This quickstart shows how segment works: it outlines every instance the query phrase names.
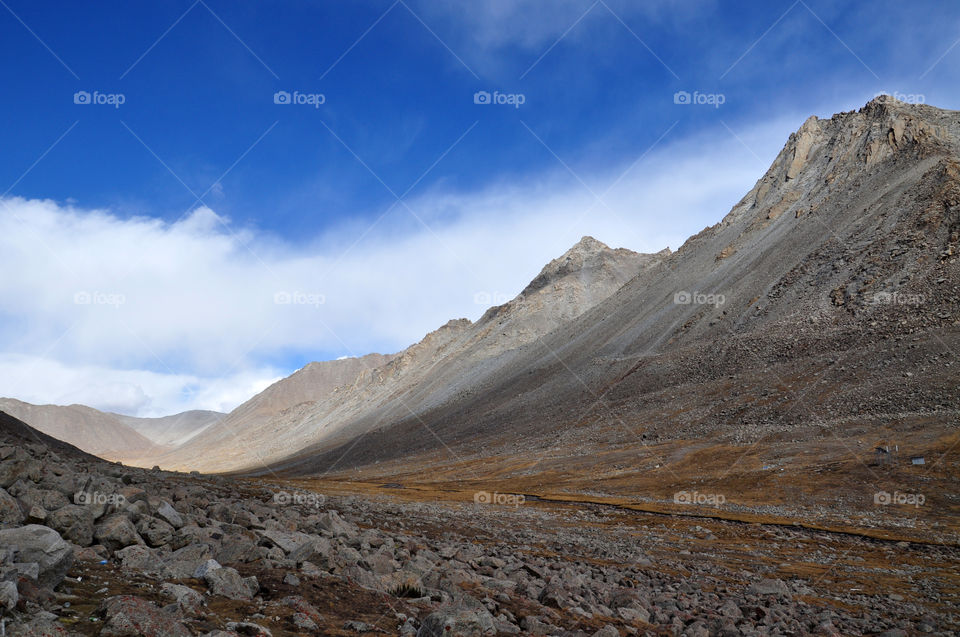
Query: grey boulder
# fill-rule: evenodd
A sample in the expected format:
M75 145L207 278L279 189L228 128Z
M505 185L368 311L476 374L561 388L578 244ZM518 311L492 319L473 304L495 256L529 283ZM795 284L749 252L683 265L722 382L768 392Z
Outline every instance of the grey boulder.
M55 530L45 526L36 524L0 531L0 546L16 547L16 561L23 563L36 563L38 567L38 583L42 586L52 588L61 582L74 562L73 548Z

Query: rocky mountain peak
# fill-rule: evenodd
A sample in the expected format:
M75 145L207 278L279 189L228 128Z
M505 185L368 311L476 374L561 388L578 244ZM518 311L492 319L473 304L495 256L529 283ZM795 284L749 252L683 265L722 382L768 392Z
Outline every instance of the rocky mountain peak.
M590 236L585 236L560 257L549 262L522 292L520 296L528 296L555 283L572 274L585 274L589 271L615 268L619 270L625 267L633 267L632 263L651 255L643 255L624 248L612 249L605 244ZM640 270L636 267L634 274Z

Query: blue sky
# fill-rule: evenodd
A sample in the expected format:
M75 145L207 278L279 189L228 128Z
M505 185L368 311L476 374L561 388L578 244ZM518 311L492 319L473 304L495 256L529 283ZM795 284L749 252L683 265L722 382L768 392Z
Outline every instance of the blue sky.
M0 393L36 402L80 402L150 416L189 407L230 408L257 389L309 361L403 348L452 317L482 315L486 301L510 298L546 263L587 233L617 247L647 251L678 247L687 236L719 220L761 175L791 133L808 117L858 108L880 91L958 109L960 6L940 1L855 3L814 0L755 2L582 0L274 2L172 1L163 3L2 1L0 15L4 117L0 121L0 218L4 276L0 314ZM680 90L708 104L675 104ZM479 91L509 103L474 103Z

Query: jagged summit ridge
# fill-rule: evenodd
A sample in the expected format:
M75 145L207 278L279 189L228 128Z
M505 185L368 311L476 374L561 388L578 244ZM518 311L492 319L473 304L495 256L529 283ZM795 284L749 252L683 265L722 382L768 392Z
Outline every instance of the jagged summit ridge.
M522 292L520 296L527 296L572 273L582 273L605 268L622 268L626 262L631 268L635 262L646 262L669 254L668 248L655 255L643 255L624 248L613 249L591 236L585 236L562 255L548 263Z

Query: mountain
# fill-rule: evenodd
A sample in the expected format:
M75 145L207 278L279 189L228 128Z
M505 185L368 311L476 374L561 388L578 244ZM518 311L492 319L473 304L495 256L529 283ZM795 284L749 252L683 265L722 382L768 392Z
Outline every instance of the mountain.
M87 452L104 458L113 459L119 455L130 453L140 454L154 451L155 443L128 425L122 422L114 415L81 405L60 406L54 405L34 405L10 398L0 398L0 410L28 424L39 431L75 446Z
M514 300L488 310L475 324L465 319L451 321L394 357L355 359L352 377L345 373L337 378L344 381L338 387L316 383L316 375L329 367L306 368L281 381L230 414L226 419L170 453L137 460L142 465L157 463L170 468L201 468L205 470L235 470L279 460L290 452L324 440L362 434L411 415L410 405L419 408L451 399L483 375L495 372L514 350L540 338L598 304L642 270L655 267L669 254L669 249L650 256L623 249L613 249L590 237L585 237L562 256L548 264ZM312 384L317 391L307 399L304 389ZM275 401L278 396L296 396L296 400ZM344 361L333 361L323 366L345 365Z
M341 386L349 383L364 371L374 369L392 360L394 356L373 353L360 357L351 357L331 361L311 362L288 377L276 382L227 414L219 414L215 421L216 425L211 433L218 442L219 450L223 450L235 431L258 430L290 410L322 399L334 392ZM166 455L162 455L164 450L151 449L139 456L131 454L123 458L126 463L143 466L151 466L158 461L169 462ZM205 448L204 436L196 440L184 439L177 444L191 450ZM199 429L193 436L200 434Z
M66 456L85 460L98 461L99 459L64 441L44 433L28 425L22 421L1 410L0 411L0 440L6 445L12 444L18 447L29 445L37 445Z
M902 103L884 95L858 111L807 120L788 141L767 172L722 221L690 238L679 250L654 261L602 302L535 338L484 360L467 342L499 313L489 314L475 326L456 323L429 337L457 353L420 366L413 384L400 387L363 412L322 405L276 425L312 431L327 427L316 443L271 466L271 471L295 475L318 474L383 481L399 475L418 481L498 479L505 489L564 490L664 494L697 480L758 500L771 497L771 466L809 479L830 464L837 473L829 490L877 479L864 472L878 443L895 439L916 455L945 453L952 443L960 399L958 243L960 239L960 121L958 112ZM392 373L390 364L359 384L375 384ZM780 490L800 488L795 483L774 485Z
M281 381L175 449L151 451L135 461L141 466L323 477L338 480L491 488L530 493L588 493L660 499L699 483L737 495L742 504L789 500L795 506L820 506L826 493L839 502L860 501L864 483L876 484L874 447L892 446L917 456L941 457L960 441L952 423L960 416L960 343L958 249L960 226L960 117L956 112L879 97L858 111L807 120L789 139L769 169L721 221L690 238L678 251L644 255L610 248L587 237L545 268L513 301L489 310L476 322L452 320L396 356L310 366ZM898 469L883 472L890 488L916 489L915 476ZM949 494L944 465L926 475L928 489Z
M260 421L301 404L312 402L322 399L341 386L349 383L364 371L384 365L395 357L391 355L369 354L361 357L310 363L290 376L275 383L231 412L224 421L223 426L233 427L249 422Z
M55 405L34 405L10 398L0 398L0 410L28 424L39 431L71 444L91 454L111 460L125 460L129 457L139 457L156 455L176 444L181 444L210 424L225 415L218 412L206 411L191 411L161 418L139 418L104 412L82 405L59 406Z
M182 444L199 433L207 426L224 418L226 414L220 412L205 410L191 410L184 412L164 417L148 418L142 418L110 413L109 414L147 438L155 444L162 446L173 446Z

